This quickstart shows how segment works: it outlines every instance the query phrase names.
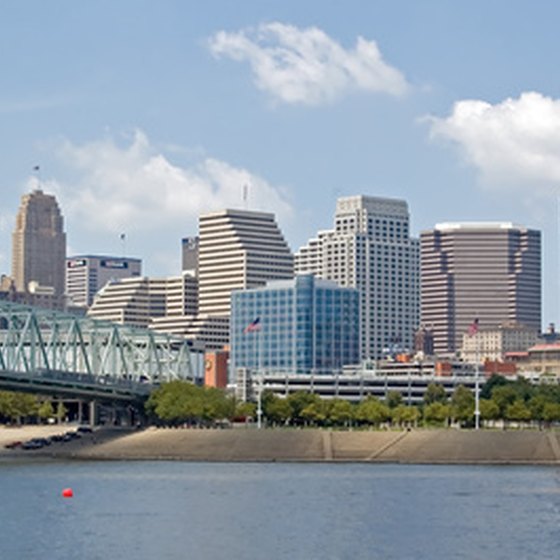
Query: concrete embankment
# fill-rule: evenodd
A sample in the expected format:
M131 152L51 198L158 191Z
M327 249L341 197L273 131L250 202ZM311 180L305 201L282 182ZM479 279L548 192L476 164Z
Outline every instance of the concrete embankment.
M560 432L523 430L515 431L422 430L402 431L350 431L267 429L263 430L249 429L211 430L149 428L145 430L101 429L69 444L55 444L37 451L3 450L2 455L11 454L20 457L43 457L112 460L169 460L226 462L231 461L247 461L370 462L468 464L541 464L560 465Z
M380 462L415 463L560 464L560 449L558 433L551 431L468 431L446 430L378 431L357 431L246 429L222 430L166 429L150 428L142 431L126 432L112 431L103 437L100 430L94 443L85 441L67 448L60 447L59 453L85 459L162 459L192 461L319 461Z

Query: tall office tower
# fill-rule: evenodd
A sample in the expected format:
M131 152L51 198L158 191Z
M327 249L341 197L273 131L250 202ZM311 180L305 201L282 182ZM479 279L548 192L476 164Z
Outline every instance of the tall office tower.
M230 297L233 290L254 288L262 286L269 280L293 278L293 256L272 214L259 212L229 209L199 216L199 313L203 315L228 317L230 313Z
M110 281L125 278L141 276L141 260L134 258L93 255L79 255L66 258L66 292L71 304L80 307L89 307L93 302L94 297L99 290Z
M12 239L12 273L17 291L26 293L38 286L44 288L51 287L54 298L62 298L65 291L65 275L66 235L63 229L63 218L54 195L47 195L40 190L36 190L23 196L16 220L16 224Z
M480 329L495 328L507 321L513 321L538 330L541 326L541 249L540 232L509 223L445 223L436 225L434 230L421 232L421 314L422 324L432 329L434 337L434 351L438 354L452 353L460 349L463 336L476 318Z
M385 349L412 348L414 333L419 323L419 241L409 236L409 216L407 203L401 200L364 196L353 196L339 199L336 208L334 229L321 232L295 255L295 274L314 273L322 278L332 280L342 286L357 288L360 293L360 308L361 322L360 345L362 358L381 358Z

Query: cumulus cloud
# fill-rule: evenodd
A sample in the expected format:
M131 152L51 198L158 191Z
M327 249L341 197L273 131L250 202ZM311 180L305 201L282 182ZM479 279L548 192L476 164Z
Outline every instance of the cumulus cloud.
M479 100L464 100L456 102L450 115L446 118L429 117L432 137L450 141L458 146L467 162L476 168L487 185L507 187L516 186L526 186L530 187L556 185L560 184L560 100L550 98L536 92L525 92L517 99L509 98L495 105Z
M60 199L66 215L75 222L79 221L93 232L152 231L176 226L184 227L186 223L196 221L200 213L226 208L238 208L243 206L242 194L244 185L249 186L251 208L273 212L280 218L289 218L292 209L280 190L249 171L212 158L206 158L189 168L174 165L151 145L146 135L137 130L127 146L120 146L111 138L80 145L66 141L58 148L58 155L67 167L74 171L77 180L45 184L45 189L56 194Z
M217 57L228 57L236 61L248 61L252 69L256 86L279 100L287 103L315 105L328 102L348 91L359 90L397 95L403 94L408 86L402 73L385 62L375 41L369 41L359 37L353 50L347 50L321 30L315 27L300 29L290 25L275 22L261 25L257 28L233 33L222 31L215 34L209 41L210 51Z

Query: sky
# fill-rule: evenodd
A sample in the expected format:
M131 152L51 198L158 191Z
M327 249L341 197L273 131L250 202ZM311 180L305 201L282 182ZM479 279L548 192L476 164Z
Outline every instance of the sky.
M405 199L409 205L413 235L446 221L509 221L543 231L543 325L559 321L560 75L558 69L560 5L557 1L479 0L265 0L147 1L8 0L1 5L0 34L0 272L10 274L11 234L21 195L38 186L57 197L65 220L69 254L122 254L143 258L143 273L154 276L176 275L180 270L180 239L197 234L199 213L226 208L245 208L273 212L293 252L321 230L332 228L336 198L361 194Z

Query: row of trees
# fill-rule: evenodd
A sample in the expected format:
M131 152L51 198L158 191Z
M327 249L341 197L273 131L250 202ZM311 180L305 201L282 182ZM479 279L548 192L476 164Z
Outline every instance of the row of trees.
M264 390L261 400L263 419L268 425L337 427L390 425L399 426L423 425L428 426L447 426L455 423L467 427L474 425L475 399L473 392L462 385L457 386L452 395L448 397L442 385L434 383L428 386L422 403L417 406L405 406L401 394L391 391L383 401L371 396L356 405L341 399L322 399L317 395L304 392L295 392L284 399ZM164 385L152 393L145 407L153 419L169 424L211 424L217 420L244 417L255 418L257 412L255 403L239 403L219 389L199 387L187 382L175 381ZM560 385L534 385L525 380L509 381L499 376L493 376L483 387L480 394L480 413L482 422L491 423L496 421L547 424L560 421Z
M429 384L421 406L406 406L398 392L390 392L383 401L371 396L356 405L341 399L322 399L317 395L304 392L296 392L283 399L266 390L261 397L263 420L270 425L319 426L343 427L352 426L378 426L383 425L406 426L422 424L429 426L446 426L453 423L468 427L474 424L475 397L471 391L460 384L449 398L441 384ZM185 381L173 381L163 385L153 392L146 404L146 411L153 420L171 425L187 424L210 425L219 420L257 417L256 403L238 403L222 390L197 386ZM492 376L483 387L480 394L480 406L481 420L487 422L503 421L507 422L548 424L560 421L560 386L556 384L534 385L523 379L509 381L499 376ZM27 394L0 391L0 419L14 423L29 421L45 421L50 418L62 419L67 413L61 403L54 409L50 400Z
M151 418L169 425L189 424L196 425L209 425L218 420L235 418L237 416L254 416L256 408L252 403L237 403L233 397L229 396L223 391L215 388L201 387L185 381L176 380L162 385L156 390L152 392L146 404L146 411Z
M34 395L30 394L6 391L0 391L0 418L5 422L20 424L27 422L44 422L52 418L60 420L64 418L67 412L63 404L59 402L55 410L55 408L50 400L38 397Z

